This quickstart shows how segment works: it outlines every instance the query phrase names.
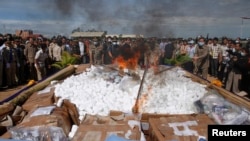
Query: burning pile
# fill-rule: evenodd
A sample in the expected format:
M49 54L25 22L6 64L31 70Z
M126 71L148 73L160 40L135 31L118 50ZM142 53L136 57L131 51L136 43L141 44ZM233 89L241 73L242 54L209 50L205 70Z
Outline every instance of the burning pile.
M134 100L136 96L138 87L139 87L139 82L134 80L128 76L121 77L117 71L108 69L104 67L100 66L91 66L87 71L81 74L76 76L72 76L67 79L62 83L57 85L55 91L55 95L64 99L70 99L74 103L75 103L78 108L80 115L85 115L86 113L96 115L94 114L104 115L108 115L110 110L118 110L126 112L130 112L130 107L132 107L135 100Z
M64 99L68 99L77 106L80 115L80 119L86 114L108 115L111 110L115 110L122 111L126 113L131 113L136 100L137 95L140 84L140 79L134 79L133 76L128 75L120 76L118 71L110 69L104 66L90 66L84 73L70 77L64 80L64 82L56 85L55 91L55 95ZM156 113L185 114L197 112L192 103L199 99L207 92L204 85L195 82L183 76L185 72L178 67L171 70L163 72L160 74L155 75L153 70L149 69L143 84L142 96L141 94L140 98L139 112ZM142 77L143 70L137 68L135 71L141 79Z
M206 92L207 94L206 86L192 81L190 78L184 77L185 71L177 67L173 69L166 71L156 75L154 74L153 70L148 72L143 87L142 98L146 98L141 105L140 112L144 113L158 113L179 114L187 114L196 113L196 109L193 103L203 97Z

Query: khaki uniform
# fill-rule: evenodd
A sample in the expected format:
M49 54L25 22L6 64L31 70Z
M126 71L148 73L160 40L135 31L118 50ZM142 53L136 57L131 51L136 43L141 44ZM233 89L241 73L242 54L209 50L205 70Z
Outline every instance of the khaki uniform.
M195 51L195 55L194 56L200 57L195 61L194 62L194 74L198 74L201 69L201 72L202 78L207 79L208 72L209 62L209 48L205 45L202 47L196 47Z
M94 62L95 60L94 64L99 65L103 64L102 63L102 60L103 48L100 44L99 46L95 47Z
M94 65L95 63L95 50L96 52L95 48L96 48L94 44L92 43L90 44L89 45L89 53L90 59L90 63Z
M60 46L54 43L51 43L49 47L49 55L51 59L55 62L61 61L62 49Z
M29 79L34 80L36 80L36 71L34 65L34 60L37 49L38 48L34 45L29 43L25 46L24 53L24 54L28 62L29 68Z
M28 62L30 63L34 63L34 59L37 49L38 48L34 45L29 43L25 46L24 53L25 57L26 56Z

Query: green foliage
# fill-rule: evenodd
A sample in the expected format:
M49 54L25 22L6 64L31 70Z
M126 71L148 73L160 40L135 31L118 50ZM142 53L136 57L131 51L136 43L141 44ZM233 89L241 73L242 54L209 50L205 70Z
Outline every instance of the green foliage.
M177 54L175 58L169 59L165 58L164 63L168 65L180 65L189 61L191 61L191 58L187 55L183 55Z
M176 64L176 60L174 59L169 59L165 58L164 61L165 64L170 65L175 65Z
M53 64L52 65L52 66L57 68L60 69L66 68L68 65L75 64L77 62L77 58L73 56L67 52L65 51L63 51L61 61L57 62Z

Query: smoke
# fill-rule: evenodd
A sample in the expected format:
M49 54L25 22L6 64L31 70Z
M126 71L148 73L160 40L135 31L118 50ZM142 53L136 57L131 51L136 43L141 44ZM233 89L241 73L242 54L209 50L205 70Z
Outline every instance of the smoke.
M192 0L190 3L190 0L140 0L137 1L131 0L64 0L51 0L49 4L43 5L43 7L49 10L52 9L51 13L55 18L59 20L61 19L70 21L68 26L71 27L78 28L76 27L85 28L82 30L93 29L104 31L107 31L111 34L141 34L147 37L175 37L176 35L177 28L182 28L176 25L182 25L185 29L186 23L191 22L185 18L181 17L196 17L195 21L201 17L208 17L217 15L221 15L221 11L226 10L227 7L223 5L229 4L224 0L222 4L215 0L208 1ZM201 25L206 24L206 21L196 22ZM173 21L174 19L178 19L176 24ZM230 0L236 2L238 0ZM192 25L193 27L196 25Z
M56 11L58 9L59 10L59 14L63 15L64 16L72 16L74 13L74 9L77 1L73 0L62 0L64 1L58 0L53 0L55 1L51 4L54 4L55 8Z
M174 36L173 28L172 26L167 24L168 17L170 17L171 16L174 10L176 13L174 14L178 14L178 12L177 10L179 6L178 2L170 3L172 2L167 1L163 1L157 2L152 0L148 0L147 2L146 0L145 6L143 9L141 14L138 18L142 19L139 22L133 26L133 31L136 33L141 33L147 36L156 37L161 37L165 36L166 37L170 37Z
M83 26L84 30L93 28L97 30L101 30L104 31L110 29L115 29L118 31L110 31L118 34L142 34L145 36L154 36L175 35L171 27L165 24L164 24L166 16L166 9L162 5L168 5L172 3L161 1L158 3L153 0L149 0L137 1L132 3L128 1L122 1L96 0L63 0L65 1L57 0L53 0L48 4L42 6L53 10L51 13L56 19L66 19L72 21L70 27L74 26L75 28Z

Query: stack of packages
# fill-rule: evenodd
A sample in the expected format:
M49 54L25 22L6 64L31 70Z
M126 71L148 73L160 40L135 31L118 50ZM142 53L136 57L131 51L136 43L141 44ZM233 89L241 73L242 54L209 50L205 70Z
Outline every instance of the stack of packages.
M111 111L109 116L88 115L88 114L85 116L72 139L72 141L80 141L78 140L85 141L91 141L89 140L96 141L104 141L108 139L111 135L114 135L121 138L125 140L143 140L144 136L142 132L140 127L140 123L139 119L135 116L133 115L129 115L121 112L115 111Z
M206 140L207 138L207 125L210 125L215 124L213 120L210 117L205 114L159 114L147 113L143 113L141 117L141 124L142 130L144 133L148 141L165 141L170 140L168 141L178 140L183 141L181 140L190 141L202 139Z
M33 93L29 99L22 105L23 110L28 113L22 121L22 122L14 127L9 129L10 138L14 139L23 140L46 140L50 141L59 140L68 140L68 136L71 131L72 125L78 125L80 124L78 112L76 106L68 100L57 101L59 99L54 97L54 87L49 86L44 89L40 91Z
M223 97L215 90L210 90L208 94L207 94L202 98L198 101L195 102L195 104L199 112L200 113L204 113L206 114L214 120L217 124L224 125L239 125L250 124L250 111L246 108L242 106L237 105L229 101Z
M205 140L207 139L207 126L215 123L206 115L198 114L194 115L184 115L168 116L157 118L149 118L149 140L152 141L161 141L172 140L189 141L200 140L201 138Z

